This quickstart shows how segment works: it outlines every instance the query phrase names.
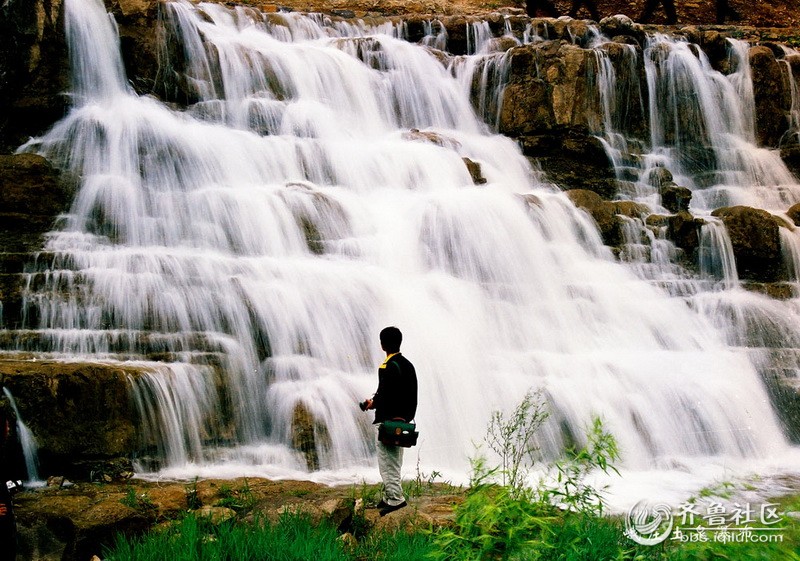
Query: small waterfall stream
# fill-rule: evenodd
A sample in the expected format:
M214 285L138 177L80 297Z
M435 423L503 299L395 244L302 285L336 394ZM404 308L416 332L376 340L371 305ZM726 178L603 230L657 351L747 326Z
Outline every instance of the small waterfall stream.
M764 458L781 458L790 451L758 374L763 348L742 352L740 306L709 297L701 279L680 279L697 298L688 306L652 280L674 270L665 241L651 234L652 258L662 262L661 272L650 274L616 262L585 215L550 186L542 184L514 141L496 134L474 112L467 84L502 82L503 53L480 53L489 40L479 25L470 36L472 54L447 69L426 47L402 41L402 26L347 25L300 14L262 14L250 8L172 1L164 4L164 24L180 45L181 57L165 62L165 72L184 81L194 100L183 112L131 91L124 76L113 24L99 1L64 0L74 79L74 108L51 131L21 148L41 153L82 179L80 189L62 228L48 235L44 286L31 286L26 300L41 336L56 355L147 361L153 373L132 383L134 397L157 453L138 467L168 475L259 475L339 481L375 474L370 423L356 404L374 390L380 354L376 333L387 324L399 325L405 335L403 350L420 372L420 444L409 456L418 456L421 468L463 477L493 409L513 407L529 389L541 389L553 414L541 434L542 451L552 459L599 414L620 443L625 469L641 474L674 469L700 474L710 464L749 466ZM710 156L724 163L718 174L726 183L696 198L751 201L743 183L783 183L794 198L790 176L774 176L769 152L744 160L736 151L747 132L740 106L713 110L702 91L691 118L697 133L728 144ZM653 152L669 160L677 179L697 188L679 129L670 75L710 73L688 48L656 36L650 48L652 96L674 120L653 116ZM313 475L292 442L292 421L299 405L314 418L319 467ZM707 273L730 281L729 261L709 255ZM463 158L479 163L486 185L475 185ZM708 250L726 245L710 224ZM432 24L427 46L444 42L440 28ZM500 109L489 95L479 105L487 116ZM707 78L710 87L741 93L742 89ZM797 334L794 322L779 323L774 332Z
M17 419L17 429L24 458L27 477L26 484L35 486L42 484L39 475L38 444L34 435L21 417L14 398L12 394L8 388L3 388L3 392L10 404ZM3 480L2 484L6 484Z

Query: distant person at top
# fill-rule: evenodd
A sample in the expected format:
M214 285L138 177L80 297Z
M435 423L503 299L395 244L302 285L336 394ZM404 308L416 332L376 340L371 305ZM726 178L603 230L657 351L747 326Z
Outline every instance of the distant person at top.
M571 8L569 12L569 17L576 18L581 6L585 6L594 21L599 22L600 20L600 16L596 4L595 0L573 0Z
M556 18L560 15L553 3L549 0L526 0L526 13L530 18L537 17L537 11L544 13L547 16Z
M660 2L663 6L663 9L667 19L667 24L671 25L677 23L677 16L675 6L673 0L646 0L646 2L642 12L637 19L640 23L648 23Z
M716 0L716 24L724 24L727 18L734 21L738 21L742 18L734 9L729 6L729 0Z

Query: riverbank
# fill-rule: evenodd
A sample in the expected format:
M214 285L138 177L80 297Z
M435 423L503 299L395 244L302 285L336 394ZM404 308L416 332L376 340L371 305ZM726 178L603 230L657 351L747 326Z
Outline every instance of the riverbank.
M304 481L274 481L252 477L232 480L207 480L146 482L134 479L118 482L72 484L56 479L48 487L25 491L17 497L21 560L56 559L87 561L95 556L102 559L178 559L229 558L248 559L236 551L221 551L235 541L239 552L255 547L265 548L265 560L276 553L274 528L279 528L281 559L352 559L419 560L423 554L442 559L464 559L448 545L455 535L461 541L518 547L501 533L528 523L522 548L539 551L541 559L563 559L551 551L557 546L559 554L577 553L576 559L636 559L640 560L707 559L712 553L743 561L751 559L792 559L791 553L800 541L800 495L794 494L749 504L756 518L763 516L762 505L774 509L777 517L771 520L771 535L781 535L780 541L765 543L730 540L682 541L674 529L670 540L652 547L626 538L624 517L604 517L591 512L570 513L546 506L534 495L508 496L501 487L480 485L468 489L418 478L404 483L410 506L381 518L375 507L379 497L378 485L327 486ZM704 516L708 510L730 508L737 490L729 484L701 492L694 500L694 510ZM730 535L741 533L733 523ZM294 543L291 536L302 536L301 543Z

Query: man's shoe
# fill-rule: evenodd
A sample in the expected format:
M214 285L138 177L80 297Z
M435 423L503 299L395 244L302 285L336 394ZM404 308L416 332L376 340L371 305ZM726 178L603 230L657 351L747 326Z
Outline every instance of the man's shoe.
M377 503L377 504L375 508L379 509L383 509L388 507L391 506L382 499Z
M390 513L405 507L406 507L408 502L404 501L397 505L387 505L379 510L380 517L382 517Z

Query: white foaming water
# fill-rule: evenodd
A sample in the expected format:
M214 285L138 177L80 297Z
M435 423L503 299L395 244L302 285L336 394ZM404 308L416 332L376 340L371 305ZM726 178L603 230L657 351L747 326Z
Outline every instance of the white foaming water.
M738 277L732 244L721 220L709 218L706 224L701 227L698 254L701 277L721 280L723 288L735 288L738 284Z
M794 77L793 67L800 67L800 52L796 50L784 46L785 57L782 61L785 65L787 69L786 75L789 81L791 98L791 106L789 114L790 118L790 125L788 131L781 140L782 142L791 141L800 142L800 82Z
M27 479L26 483L30 486L37 486L43 483L39 477L38 469L39 465L38 460L38 444L35 437L30 429L24 422L20 414L15 400L11 392L7 387L2 389L9 402L16 416L17 429L24 458L26 469ZM0 484L6 484L3 480Z
M184 113L128 91L119 61L96 68L83 58L74 65L85 87L79 104L46 135L27 144L83 179L64 229L50 234L46 250L54 255L44 288L30 293L29 304L38 310L42 338L62 354L171 358L132 385L148 438L158 450L160 475L307 477L327 482L375 479L373 429L356 404L374 391L380 354L376 335L384 325L395 324L405 332L404 352L416 365L420 381L420 445L407 454L408 462L464 480L473 446L483 435L492 410L513 408L528 389L542 389L553 415L541 432L542 448L550 458L581 435L596 414L618 439L626 470L665 473L675 468L695 474L681 480L704 481L708 465L734 465L746 472L765 457L779 463L790 454L751 356L732 347L729 324L707 310L694 310L614 262L591 223L561 195L535 183L533 171L513 141L493 134L475 115L463 87L426 49L398 40L396 27L326 26L320 19L294 14L263 15L248 9L173 1L165 5L165 21L182 45L188 86L198 101ZM310 474L301 455L292 448L291 423L299 403L315 418L320 471ZM67 0L68 21L104 20L101 3ZM99 49L88 26L76 25L70 48L84 54ZM479 162L488 184L475 187L463 159ZM93 97L92 79L107 84Z
M664 159L678 184L693 190L692 208L700 211L709 210L723 206L744 205L780 212L800 201L800 186L782 161L778 151L755 146L754 98L747 42L729 39L729 55L735 71L726 76L713 69L706 56L696 45L659 35L650 38L645 54L650 104L651 150Z

